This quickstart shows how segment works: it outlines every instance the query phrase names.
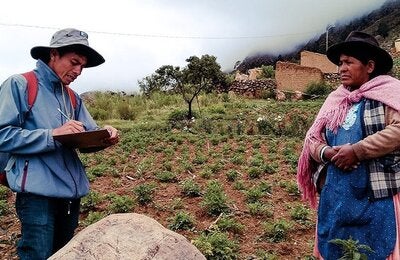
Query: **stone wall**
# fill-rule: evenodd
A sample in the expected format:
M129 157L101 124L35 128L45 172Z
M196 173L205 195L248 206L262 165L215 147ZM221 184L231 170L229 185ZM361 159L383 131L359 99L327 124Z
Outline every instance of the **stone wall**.
M301 54L300 66L310 67L314 67L319 69L324 73L337 73L338 70L337 65L333 64L327 57L327 56L322 54L308 51L302 51Z
M259 98L263 97L263 92L266 91L272 91L276 89L276 81L273 79L263 79L259 80L246 80L238 81L240 80L235 80L230 87L230 91L234 92L234 93L249 97Z
M279 61L276 63L275 76L278 91L279 90L296 91L304 92L306 88L310 83L314 82L318 83L324 81L324 76L321 70L313 67L307 67L299 65L294 63L284 62Z
M333 88L335 89L341 84L340 77L338 73L328 73L324 74L324 81Z

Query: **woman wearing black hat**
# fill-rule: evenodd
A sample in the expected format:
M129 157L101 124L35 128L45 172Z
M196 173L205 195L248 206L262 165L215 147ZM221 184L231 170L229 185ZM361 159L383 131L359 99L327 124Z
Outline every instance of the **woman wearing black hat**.
M352 239L373 249L360 251L371 259L400 259L399 247L400 223L400 81L387 75L393 65L391 55L381 48L374 37L362 32L351 32L344 42L331 46L327 53L328 58L338 66L342 84L327 97L313 124L307 132L298 166L298 182L304 198L310 200L312 207L317 205L316 192L320 191L315 249L313 254L322 259L337 259L343 256L342 248L331 241L335 239L345 240ZM326 175L316 181L313 174L325 165Z

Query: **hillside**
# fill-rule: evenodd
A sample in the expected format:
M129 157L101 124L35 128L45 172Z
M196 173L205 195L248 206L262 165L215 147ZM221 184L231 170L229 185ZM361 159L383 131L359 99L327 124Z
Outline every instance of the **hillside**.
M391 52L394 45L395 40L400 37L400 1L392 0L388 0L381 8L373 11L359 18L353 20L346 24L338 24L329 31L329 43L330 45L337 42L343 41L351 31L355 30L364 31L373 35L378 38L382 47ZM249 69L262 66L260 65L273 65L278 61L288 61L295 62L299 60L299 55L302 50L306 50L325 54L326 42L326 34L324 33L316 40L311 40L303 46L299 46L293 51L289 53L282 53L278 55L267 54L261 54L247 57L236 67L239 71L244 72ZM386 35L381 35L383 31Z

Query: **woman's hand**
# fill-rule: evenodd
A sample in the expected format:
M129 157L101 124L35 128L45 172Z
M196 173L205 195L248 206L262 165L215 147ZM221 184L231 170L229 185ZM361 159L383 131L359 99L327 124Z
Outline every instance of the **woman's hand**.
M331 161L333 156L337 154L337 151L331 147L329 145L325 150L323 154L323 159L326 161Z
M358 166L359 162L357 157L351 145L352 144L344 144L346 145L336 146L332 148L337 152L337 154L333 156L331 160L334 164L334 165L342 170L348 171L352 170Z

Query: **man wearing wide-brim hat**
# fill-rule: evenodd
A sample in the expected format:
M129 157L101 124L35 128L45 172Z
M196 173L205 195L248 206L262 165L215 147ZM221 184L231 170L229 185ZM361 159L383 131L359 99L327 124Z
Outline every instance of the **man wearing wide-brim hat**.
M380 47L378 42L372 35L362 32L354 31L342 42L330 47L327 52L328 59L338 66L341 85L327 97L305 138L302 152L299 159L297 175L298 183L304 199L308 199L313 207L318 206L318 216L314 255L321 259L338 259L343 257L343 248L336 241L353 240L364 246L368 246L371 250L360 251L369 259L400 259L399 247L400 221L400 140L400 81L387 75L393 65L393 60L389 53ZM321 192L317 206L317 191ZM316 171L324 167L325 171Z
M16 210L21 223L21 238L18 243L17 250L20 259L46 259L63 246L71 239L78 224L80 198L86 195L89 191L89 183L83 166L77 154L76 149L56 140L58 136L99 129L78 94L68 87L81 73L84 68L95 67L105 62L104 58L88 44L88 36L85 32L70 28L57 31L51 39L49 46L38 46L31 49L31 54L33 58L38 60L36 67L29 77L18 74L10 77L0 86L0 151L10 154L5 170L9 186L16 194ZM103 126L111 135L104 140L104 146L99 147L97 151L118 142L118 130L111 126ZM37 86L33 103L31 99L32 88L28 87L28 83Z

